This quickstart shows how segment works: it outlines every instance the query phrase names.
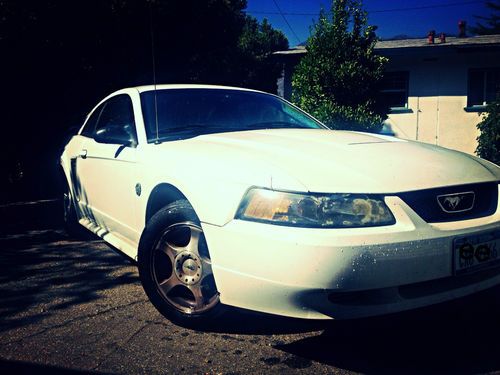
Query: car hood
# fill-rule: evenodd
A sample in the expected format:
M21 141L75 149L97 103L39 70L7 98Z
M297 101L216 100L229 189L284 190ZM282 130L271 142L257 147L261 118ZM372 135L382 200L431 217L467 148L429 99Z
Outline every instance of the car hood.
M310 129L275 129L213 134L200 136L187 140L174 142L189 147L191 157L197 155L202 170L211 171L215 168L222 169L227 175L242 176L245 170L254 173L257 169L263 175L270 175L272 182L270 188L296 190L297 186L285 186L288 178L301 183L304 189L313 192L390 193L424 189L440 186L447 186L500 180L500 168L493 164L467 154L423 143L367 133Z

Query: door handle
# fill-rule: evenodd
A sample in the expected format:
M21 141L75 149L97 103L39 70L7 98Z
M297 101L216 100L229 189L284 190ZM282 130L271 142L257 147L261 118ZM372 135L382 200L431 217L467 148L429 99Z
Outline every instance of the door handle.
M78 156L82 158L83 159L85 159L87 156L87 151L86 149L82 149L79 153Z

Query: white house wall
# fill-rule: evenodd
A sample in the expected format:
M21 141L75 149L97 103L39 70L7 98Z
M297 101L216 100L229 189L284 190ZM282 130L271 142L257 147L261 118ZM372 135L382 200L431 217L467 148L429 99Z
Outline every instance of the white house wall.
M500 51L481 52L471 49L462 50L450 49L439 46L430 46L423 51L423 47L409 54L407 49L404 56L392 55L388 54L390 61L386 71L409 71L409 90L408 105L409 113L390 113L387 123L397 137L422 141L474 154L477 146L476 138L479 134L476 125L481 121L481 114L477 112L468 112L464 109L467 105L468 70L472 68L486 68L500 65Z

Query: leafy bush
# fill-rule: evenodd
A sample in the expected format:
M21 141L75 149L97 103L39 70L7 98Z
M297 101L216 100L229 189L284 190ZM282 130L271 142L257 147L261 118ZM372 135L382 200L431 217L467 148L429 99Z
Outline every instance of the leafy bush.
M385 109L379 106L376 101L380 81L383 75L386 58L375 54L374 49L376 43L375 26L367 26L367 13L363 11L359 0L333 0L330 20L325 11L321 11L319 20L314 26L307 42L307 53L298 64L292 78L293 93L292 98L293 102L319 119L331 128L370 131L378 131L382 126L382 122L386 118Z
M488 160L500 165L500 95L498 95L496 100L488 105L486 109L486 113L483 114L483 119L477 126L481 133L477 138L478 144L476 152L480 157Z

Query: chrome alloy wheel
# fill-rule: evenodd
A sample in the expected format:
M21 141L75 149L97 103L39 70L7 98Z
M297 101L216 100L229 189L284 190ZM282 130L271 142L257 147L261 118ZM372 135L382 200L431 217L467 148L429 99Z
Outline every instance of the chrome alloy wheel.
M213 276L211 263L205 238L201 227L191 222L185 222L169 226L162 232L154 247L154 253L152 259L152 271L154 280L161 295L169 304L179 311L185 314L199 314L208 310L218 303L219 297Z

